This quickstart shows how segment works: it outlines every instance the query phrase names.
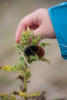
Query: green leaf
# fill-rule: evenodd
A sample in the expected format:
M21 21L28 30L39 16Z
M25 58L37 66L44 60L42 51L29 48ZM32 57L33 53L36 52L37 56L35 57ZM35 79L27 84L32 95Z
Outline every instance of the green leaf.
M39 41L41 40L41 36L39 34L37 37L38 42Z
M29 56L29 62L32 63L34 61L38 60L38 56L36 55L34 56Z
M23 66L25 62L24 58L21 56L19 61L18 66Z
M40 43L40 44L42 47L49 46L50 46L50 43Z
M37 45L41 38L40 39L40 35L39 35L36 37L32 35L33 36L32 39L31 45Z
M17 100L15 96L13 95L12 95L1 93L0 96L2 100Z
M15 47L17 51L19 50L20 46L20 44L16 43Z
M19 60L18 64L17 64L12 67L12 71L16 71L14 72L18 71L22 71L22 67L26 66L25 65L25 61L23 57L21 56Z
M49 64L50 64L50 61L48 59L44 58L40 58L39 60L46 62Z
M34 39L33 41L32 39L31 45L37 45L38 42L40 42L36 39Z
M29 79L31 75L30 71L27 71L26 74L26 79L28 80Z

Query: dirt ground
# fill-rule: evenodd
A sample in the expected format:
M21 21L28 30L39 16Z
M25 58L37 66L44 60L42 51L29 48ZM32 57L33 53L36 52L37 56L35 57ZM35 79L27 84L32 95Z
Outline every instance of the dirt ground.
M51 6L60 3L58 2L67 1L65 0L10 0L0 0L0 49L0 63L1 65L8 64L15 64L18 59L18 56L16 52L15 51L14 45L15 43L15 34L17 26L22 17L24 17L24 16L38 8L47 8ZM47 41L51 43L51 45L50 47L46 47L46 53L45 57L49 59L51 63L49 64L41 62L36 62L31 65L31 69L32 73L31 82L28 86L28 92L40 91L46 90L46 94L47 100L54 100L54 98L65 98L65 100L67 100L67 61L66 61L63 59L62 59L59 47L57 41L55 40L46 39L45 42L47 42ZM5 91L9 92L11 90L16 88L21 84L20 81L15 81L16 73L8 73L4 71L5 72L0 72L0 92L4 92Z

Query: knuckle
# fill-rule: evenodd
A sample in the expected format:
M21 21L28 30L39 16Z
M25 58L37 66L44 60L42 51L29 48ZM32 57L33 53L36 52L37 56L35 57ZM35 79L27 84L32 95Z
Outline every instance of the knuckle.
M36 10L38 13L44 13L42 12L46 13L47 11L48 10L44 8L40 8Z

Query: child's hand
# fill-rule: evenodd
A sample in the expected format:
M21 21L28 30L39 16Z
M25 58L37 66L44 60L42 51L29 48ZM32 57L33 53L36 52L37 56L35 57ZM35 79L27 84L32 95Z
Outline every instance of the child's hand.
M48 11L49 10L41 8L32 13L28 15L20 21L19 25L17 29L16 36L16 41L19 42L20 40L21 33L22 31L27 29L27 27L28 27L34 30L34 34L36 37L39 33L40 34L42 38L53 38L57 37L55 36L53 27L49 16Z

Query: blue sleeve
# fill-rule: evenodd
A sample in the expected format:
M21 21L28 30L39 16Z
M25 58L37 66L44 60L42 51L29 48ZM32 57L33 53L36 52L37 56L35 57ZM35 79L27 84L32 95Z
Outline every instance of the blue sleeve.
M48 8L48 11L52 24L55 31L56 37L58 41L59 46L61 51L61 54L64 59L67 59L67 2L63 2L65 3L62 3L58 5L54 6L50 8Z

